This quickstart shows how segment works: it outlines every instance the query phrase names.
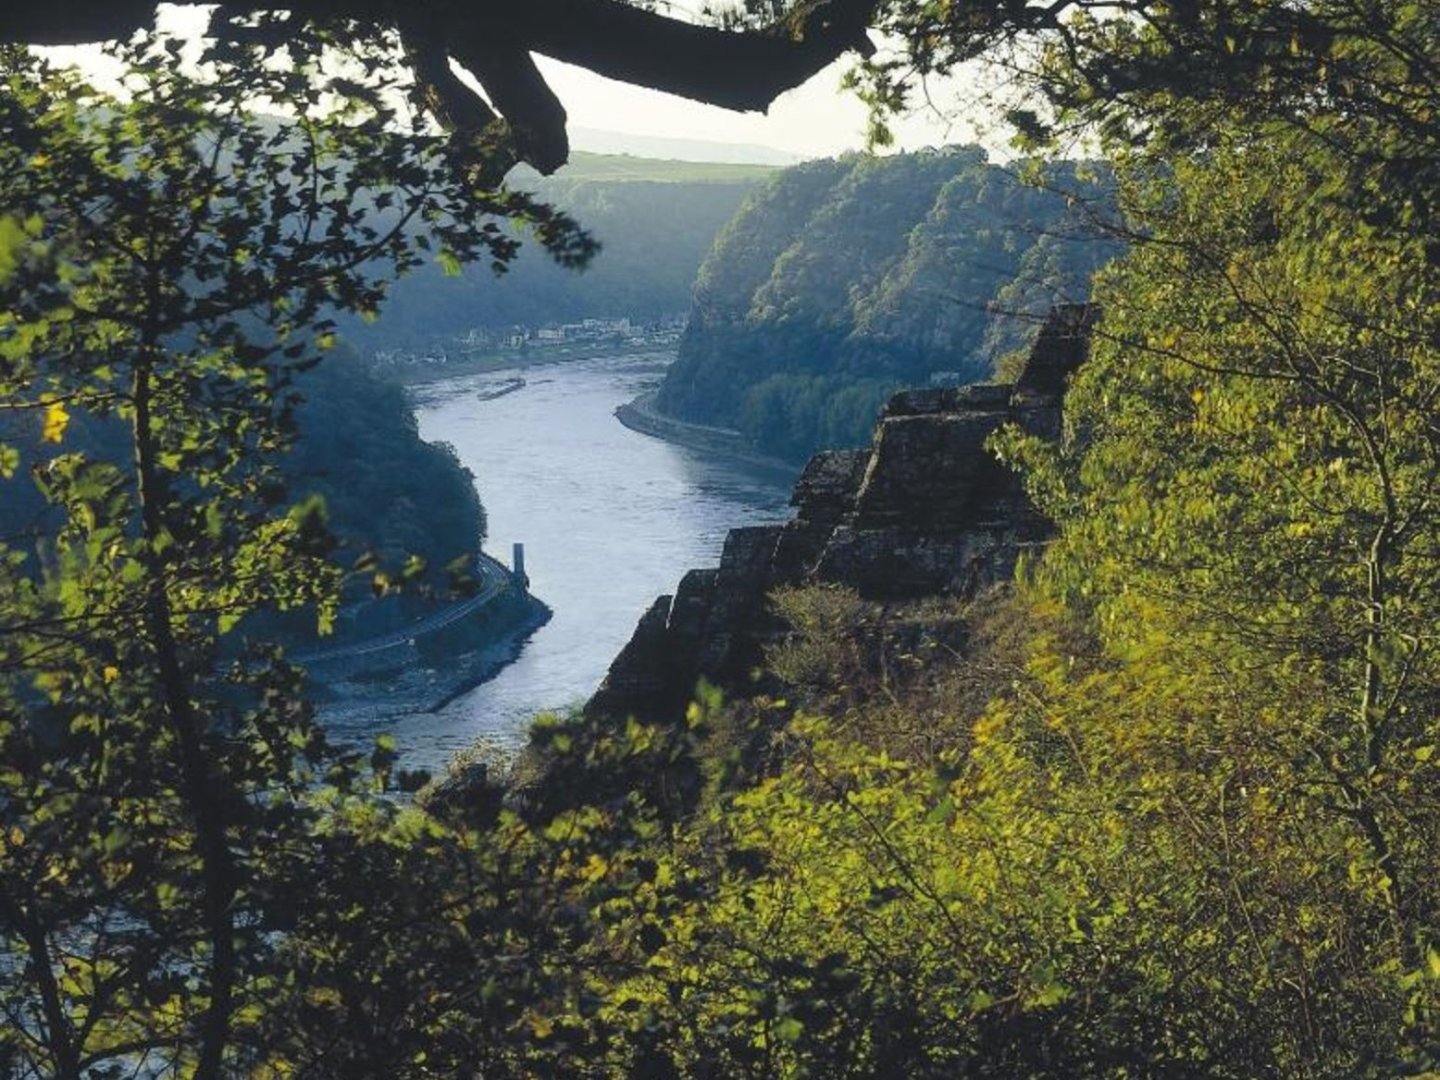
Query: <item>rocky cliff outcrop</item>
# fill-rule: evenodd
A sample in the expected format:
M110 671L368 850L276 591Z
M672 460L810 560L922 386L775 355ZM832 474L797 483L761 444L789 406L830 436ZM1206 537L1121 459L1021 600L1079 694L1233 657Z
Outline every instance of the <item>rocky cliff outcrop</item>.
M591 715L659 720L679 715L702 677L733 692L743 689L766 644L785 631L767 607L766 596L778 586L818 583L843 583L871 601L896 602L927 596L968 597L986 585L1009 578L1022 551L1045 540L1051 527L1034 509L1016 477L984 450L985 439L1004 423L1015 423L1040 435L1057 433L1065 380L1084 360L1095 310L1084 304L1056 308L1047 320L1016 383L905 391L892 397L882 411L869 449L820 453L810 461L793 490L794 519L782 525L734 529L727 538L718 568L689 571L673 596L661 596L647 612L585 710Z

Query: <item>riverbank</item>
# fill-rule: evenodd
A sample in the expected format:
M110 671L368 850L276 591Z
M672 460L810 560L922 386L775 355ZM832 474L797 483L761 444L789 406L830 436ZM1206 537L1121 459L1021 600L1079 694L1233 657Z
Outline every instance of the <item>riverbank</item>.
M494 558L482 552L476 567L481 586L478 594L400 630L295 658L306 670L327 729L344 740L355 729L370 731L385 727L389 720L417 714L432 714L500 674L518 658L531 637L553 617L552 609L529 593L526 582ZM424 762L432 770L436 762Z
M305 664L322 723L336 741L360 743L414 716L432 715L497 677L518 660L535 633L551 621L554 612L548 605L518 587L510 586L472 614L417 641L407 641L378 655L320 660ZM402 761L408 768L419 767L433 772L442 768L448 755L427 754L427 747L402 746Z
M660 413L655 407L657 391L648 391L615 408L614 415L628 429L677 445L741 462L752 467L774 471L792 480L799 474L801 465L760 453L754 449L748 438L736 430L689 423Z
M483 739L507 745L522 745L535 716L548 710L563 710L589 699L656 593L671 591L687 567L714 562L729 528L785 520L792 477L750 468L725 456L695 453L658 439L639 437L615 421L614 409L657 383L663 366L652 350L616 358L560 364L526 376L526 387L493 400L479 401L476 393L500 385L511 372L448 380L412 391L423 439L454 445L462 464L473 470L484 493L489 549L502 553L523 542L532 592L552 602L555 616L498 675L434 713L418 710L402 718L387 717L372 730L395 737L408 766L441 771L450 757Z
M379 379L407 387L418 387L460 378L505 371L532 369L576 362L634 356L639 357L651 356L668 362L674 359L676 343L668 341L638 345L622 342L584 342L565 345L532 347L526 349L498 350L438 364L420 364L404 367L376 366L371 369Z
M504 622L500 630L485 647L466 654L447 671L448 676L440 694L432 694L424 711L433 714L495 677L518 657L535 632L550 622L554 611L529 593L517 590L513 600L503 598L494 606L495 612Z

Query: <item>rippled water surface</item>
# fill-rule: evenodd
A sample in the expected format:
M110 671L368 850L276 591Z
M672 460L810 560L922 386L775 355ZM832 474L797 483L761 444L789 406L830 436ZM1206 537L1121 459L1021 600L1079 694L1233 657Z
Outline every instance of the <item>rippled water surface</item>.
M613 416L614 408L657 382L666 357L652 354L591 360L462 378L421 388L415 396L422 438L450 443L474 474L490 520L487 550L509 564L512 542L524 542L532 592L554 609L554 616L497 677L435 713L388 717L386 723L409 763L433 768L483 735L514 742L536 712L580 703L595 689L640 616L658 594L671 592L687 568L714 565L727 529L785 518L791 477L723 462L627 430ZM484 401L484 396L517 376L527 380L523 389Z

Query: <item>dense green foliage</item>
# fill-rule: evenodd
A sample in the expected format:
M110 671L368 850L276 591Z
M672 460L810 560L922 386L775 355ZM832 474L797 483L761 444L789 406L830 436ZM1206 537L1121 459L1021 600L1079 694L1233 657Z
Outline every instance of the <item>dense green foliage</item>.
M653 1005L667 1052L686 1074L793 1075L1341 1077L1432 1074L1440 1062L1436 737L1435 396L1440 389L1434 100L1438 25L1418 5L1311 5L1336 69L1366 76L1350 95L1344 80L1296 105L1309 38L1273 54L1275 97L1196 79L1177 102L1172 70L1113 94L1057 100L1059 117L1124 117L1107 135L1133 251L1104 276L1096 356L1075 381L1059 446L1010 432L996 448L1022 467L1061 534L1013 596L970 608L965 656L930 659L886 641L887 612L825 593L780 598L798 636L770 660L794 691L790 702L752 703L722 721L727 749L747 718L769 737L759 772L706 803L673 851L676 878L709 883L702 899L666 927L648 972L623 990ZM1051 75L1081 81L1089 62L1115 72L1204 42L1179 8L1150 22L1078 27L1095 52L1051 55ZM1222 70L1248 42L1240 22L1207 43ZM1291 9L1257 4L1235 13L1260 22Z
M1074 383L1059 446L1010 432L996 449L1021 467L1061 534L1015 590L956 611L970 627L964 653L918 648L891 629L906 618L943 623L944 614L885 610L828 589L776 598L797 634L769 659L784 694L705 711L669 737L712 782L668 844L656 875L682 903L659 918L647 907L631 923L649 955L643 972L609 988L610 1009L635 1016L634 1055L612 1072L653 1068L659 1075L1331 1077L1433 1075L1440 1062L1440 896L1436 890L1437 596L1434 402L1440 385L1434 104L1438 25L1416 5L1314 5L1335 69L1366 77L1296 103L1309 38L1273 54L1275 94L1218 95L1200 78L1176 101L1170 70L1083 106L1061 98L1056 116L1125 117L1106 137L1132 251L1103 277L1096 354ZM1155 22L1084 28L1095 53L1054 54L1052 74L1078 78L1104 58L1112 71L1203 44L1192 25ZM1207 46L1222 70L1251 42L1234 23ZM1260 22L1290 9L1257 4L1235 13Z
M324 501L326 526L337 542L333 557L346 566L361 561L394 571L419 559L427 569L414 583L443 593L456 575L445 570L469 572L485 534L485 516L471 476L447 446L424 443L419 437L413 412L402 391L369 375L354 351L342 344L334 348L321 366L295 374L294 447L278 461L275 482L295 505L317 496ZM117 416L101 418L70 408L63 444L45 443L36 424L16 421L7 441L29 466L0 487L0 520L7 522L6 542L30 553L52 541L65 520L61 509L48 501L37 478L60 455L82 453L88 460L109 462L129 474L131 450L125 425ZM375 604L370 574L352 576L337 629L342 635L351 623L371 635L391 628L386 620L423 601L422 590L407 599L395 595ZM314 618L297 617L283 623L291 638L314 639ZM271 619L265 625L272 635L281 626Z
M402 390L366 374L359 357L342 343L317 368L296 378L295 444L279 465L281 478L296 503L317 496L325 502L327 527L338 543L331 557L345 566L372 564L397 580L409 566L409 594L376 597L371 574L354 574L342 594L346 602L337 622L336 633L342 637L352 628L363 636L382 632L423 610L428 598L452 599L455 587L468 581L487 529L485 515L473 478L449 445L421 441L412 407ZM300 624L291 630L313 637L313 629Z
M0 387L7 412L62 452L36 455L33 440L0 446L0 476L38 487L59 523L50 535L10 537L0 555L0 1013L0 1063L9 1075L78 1078L141 1072L211 1076L303 1057L302 1041L261 1038L272 1016L306 1008L304 994L324 984L298 974L373 931L353 909L353 898L400 900L418 873L394 867L390 845L408 852L425 833L365 795L388 769L388 750L377 750L373 780L360 760L329 751L301 695L298 675L265 646L236 659L230 640L245 620L304 610L323 629L335 618L340 583L322 501L287 491L277 460L293 442L299 383L334 341L327 313L373 307L385 275L413 267L435 246L449 259L508 258L514 249L496 219L530 217L559 258L584 253L572 227L526 199L477 187L473 170L422 133L405 133L375 83L333 82L330 112L314 108L326 88L302 56L296 73L239 51L217 58L202 86L175 72L175 43L162 40L123 49L130 102L119 102L13 49L4 52L0 118L0 280ZM296 121L286 129L253 120L239 104L251 94L288 108ZM301 938L308 917L362 936ZM303 1015L282 1026L300 1035Z
M1052 167L1026 182L1016 172L988 164L982 150L957 148L939 152L814 162L787 169L754 195L720 235L697 280L689 327L659 395L660 408L684 420L739 429L767 452L801 461L817 448L861 444L880 403L897 388L938 381L965 382L988 377L1000 355L1024 345L1037 315L1059 300L1085 299L1091 272L1114 254L1118 245L1095 239L1085 201L1095 201L1101 190L1072 167Z

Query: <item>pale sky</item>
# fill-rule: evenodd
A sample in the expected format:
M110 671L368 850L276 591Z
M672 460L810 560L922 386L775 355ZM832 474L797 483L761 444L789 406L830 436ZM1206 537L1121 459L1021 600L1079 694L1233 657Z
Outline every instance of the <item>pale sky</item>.
M842 76L851 63L841 60L802 86L781 96L766 113L739 113L605 79L584 70L540 57L539 63L550 84L565 105L572 125L618 132L761 145L806 157L831 156L864 146L867 110L853 94L839 89ZM895 125L900 150L956 142L976 141L976 132L963 120L949 122L927 107Z
M537 56L543 72L568 111L570 126L622 133L764 146L803 157L829 156L864 147L866 110L853 94L840 90L840 79L852 62L845 58L776 101L767 114L735 112L605 79L579 68ZM951 142L985 141L995 155L1004 156L1003 137L986 139L971 120L981 115L974 102L973 80L957 80L928 88L936 107L921 108L893 124L898 149L908 150ZM196 33L202 16L200 9L160 4L161 23L176 34ZM94 68L97 57L92 49L51 49L56 58Z

